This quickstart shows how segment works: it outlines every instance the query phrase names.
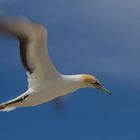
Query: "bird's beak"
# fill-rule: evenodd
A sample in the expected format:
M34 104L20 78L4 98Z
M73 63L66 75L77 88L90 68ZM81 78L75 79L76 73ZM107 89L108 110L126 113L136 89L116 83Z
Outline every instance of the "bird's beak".
M103 86L98 82L94 83L92 83L92 86L94 86L94 88L98 89L107 94L111 95L111 92Z
M112 95L111 94L111 92L103 86L101 85L99 86L98 86L95 88L100 90L106 94Z

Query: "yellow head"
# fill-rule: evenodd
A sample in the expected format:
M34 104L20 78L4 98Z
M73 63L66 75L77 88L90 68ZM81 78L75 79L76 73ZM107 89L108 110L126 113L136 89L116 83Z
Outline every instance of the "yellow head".
M80 77L82 78L83 82L88 83L93 83L97 81L96 77L93 76L88 74L81 74Z
M102 86L100 82L99 82L95 76L87 74L81 74L80 77L84 83L85 85L85 86L98 89L103 91L104 92L108 94L111 94L109 90L108 90L104 87Z

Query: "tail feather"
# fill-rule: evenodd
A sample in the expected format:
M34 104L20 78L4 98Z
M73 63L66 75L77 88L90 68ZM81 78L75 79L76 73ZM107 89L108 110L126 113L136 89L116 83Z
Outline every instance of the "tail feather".
M17 107L8 107L8 106L4 104L0 104L0 111L7 112L11 111Z

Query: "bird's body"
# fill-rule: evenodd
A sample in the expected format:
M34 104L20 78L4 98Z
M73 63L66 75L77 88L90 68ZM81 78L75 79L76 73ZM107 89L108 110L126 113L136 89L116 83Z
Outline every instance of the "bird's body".
M0 32L5 32L9 34L18 38L20 46L20 51L21 59L25 68L26 68L28 77L28 89L27 91L16 98L7 102L1 104L0 106L0 110L3 111L9 111L17 107L30 106L34 106L51 100L56 98L67 94L76 90L80 88L88 87L92 87L104 90L104 91L109 93L109 91L103 87L101 85L95 77L87 74L69 75L63 75L58 72L52 63L49 57L47 47L47 29L41 25L39 24L34 23L26 19L16 18L11 17L7 17L5 18L0 20Z
M59 75L61 76L51 79L48 81L34 85L34 87L33 88L29 88L25 93L18 97L19 98L23 96L30 95L29 97L22 102L16 104L19 106L32 106L41 104L61 96L65 95L82 87L82 84L79 83L74 80L79 78L79 75L75 76L65 75Z

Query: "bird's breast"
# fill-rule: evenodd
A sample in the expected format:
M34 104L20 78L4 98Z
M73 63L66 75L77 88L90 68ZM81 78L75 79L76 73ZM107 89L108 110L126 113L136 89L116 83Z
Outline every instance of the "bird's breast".
M74 91L78 89L79 88L75 85L69 82L58 80L53 80L48 82L47 82L39 86L38 86L36 90L38 90L39 96L39 98L43 98L47 100L53 99L60 96L65 95Z

